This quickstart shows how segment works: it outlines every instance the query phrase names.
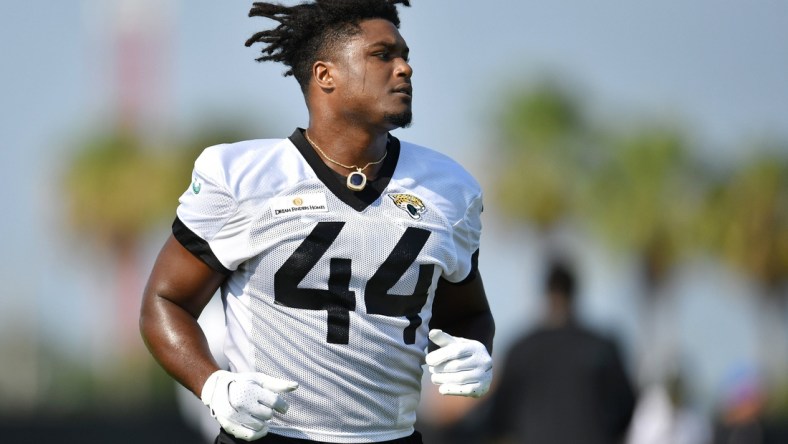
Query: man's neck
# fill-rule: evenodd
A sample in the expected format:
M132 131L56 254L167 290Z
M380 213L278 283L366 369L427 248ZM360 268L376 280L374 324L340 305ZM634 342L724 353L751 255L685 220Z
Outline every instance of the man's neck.
M349 126L340 127L331 125L321 125L311 122L306 131L306 135L311 144L318 146L318 153L328 166L341 174L348 174L348 169L337 165L337 163L360 168L372 163L365 172L369 175L378 170L380 164L374 164L386 154L388 135L387 131L381 130L372 131Z

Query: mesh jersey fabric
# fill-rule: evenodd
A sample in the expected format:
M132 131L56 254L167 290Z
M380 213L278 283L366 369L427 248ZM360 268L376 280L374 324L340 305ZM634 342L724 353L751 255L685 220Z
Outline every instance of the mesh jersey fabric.
M233 372L256 371L299 382L299 389L283 395L291 406L286 414L275 414L269 425L272 432L280 435L330 442L374 442L400 438L413 433L433 297L439 278L458 283L472 272L472 254L478 249L481 226L482 195L479 185L458 163L435 151L389 137L389 154L381 169L384 176L366 189L363 200L334 178L297 129L290 138L246 141L207 148L196 160L191 186L181 197L176 219L198 243L179 241L201 258L196 249L207 249L229 276L221 288L228 330L224 349Z

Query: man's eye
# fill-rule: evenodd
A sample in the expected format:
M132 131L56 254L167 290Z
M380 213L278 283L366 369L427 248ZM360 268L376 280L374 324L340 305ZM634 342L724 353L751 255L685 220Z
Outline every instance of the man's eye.
M388 52L380 52L375 54L377 57L383 60L387 60L391 57L390 56Z

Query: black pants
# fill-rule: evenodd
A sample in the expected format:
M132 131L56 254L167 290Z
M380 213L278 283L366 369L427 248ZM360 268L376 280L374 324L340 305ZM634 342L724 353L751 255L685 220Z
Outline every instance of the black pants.
M272 444L329 444L319 441L313 441L302 439L285 437L270 433L263 437L251 443ZM383 442L377 444L423 444L421 434L416 431L411 436ZM219 434L213 444L245 444L248 442L235 438L221 429Z

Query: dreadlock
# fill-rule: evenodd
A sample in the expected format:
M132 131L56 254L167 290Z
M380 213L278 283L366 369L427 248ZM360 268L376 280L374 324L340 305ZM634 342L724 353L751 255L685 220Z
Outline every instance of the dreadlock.
M311 67L316 60L326 57L329 51L346 38L360 33L359 24L362 20L376 18L388 20L398 28L400 23L396 5L410 6L409 0L317 0L310 3L303 3L290 7L275 3L263 2L255 2L249 13L250 17L259 16L277 21L280 24L273 29L257 32L245 42L245 46L249 47L256 43L263 43L262 55L255 60L259 62L268 61L280 62L287 66L284 76L293 75L301 86L302 91L306 92L311 76Z

